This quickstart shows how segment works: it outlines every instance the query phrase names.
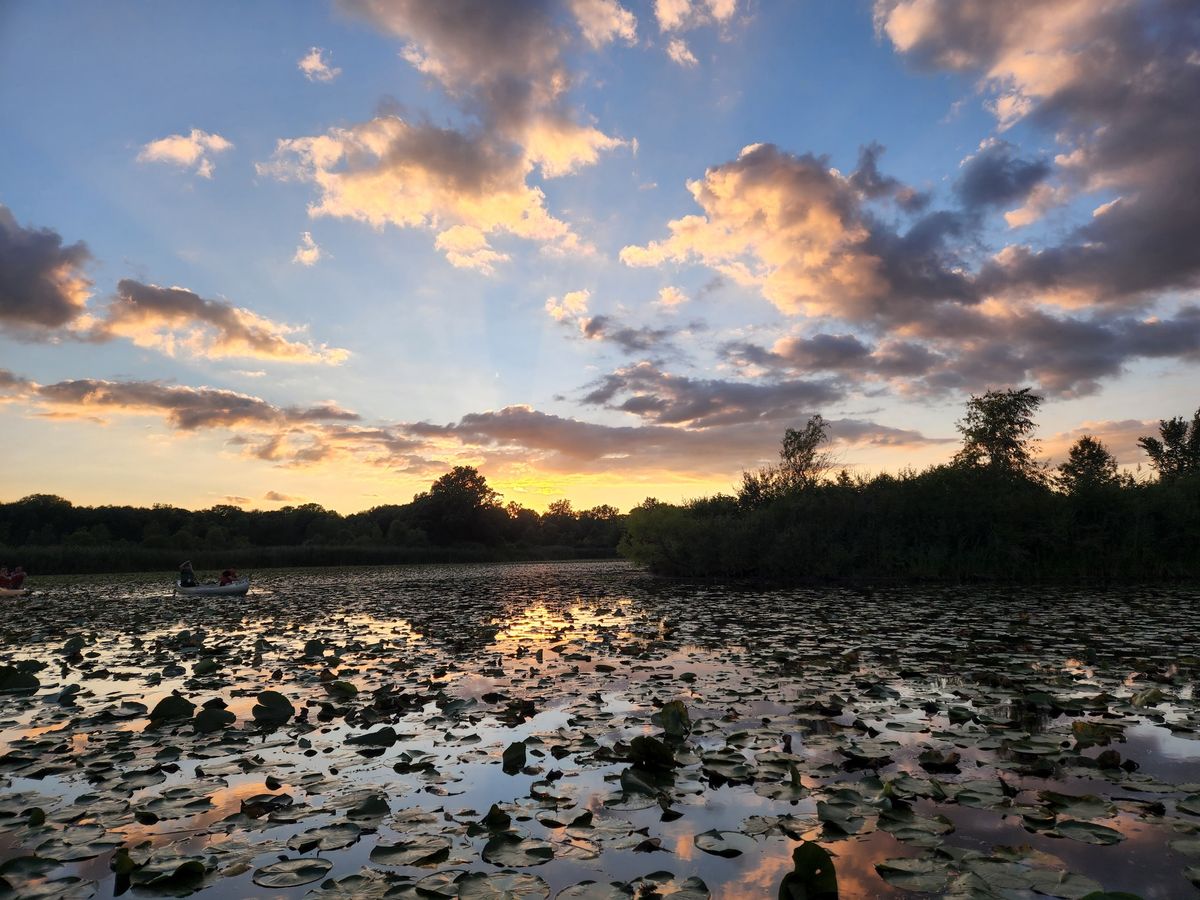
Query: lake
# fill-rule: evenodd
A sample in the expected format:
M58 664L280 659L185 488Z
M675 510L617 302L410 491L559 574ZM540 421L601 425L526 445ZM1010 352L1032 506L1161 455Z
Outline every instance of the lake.
M840 896L1079 897L1104 889L1157 898L1192 896L1200 879L1199 594L1191 590L1018 588L770 589L661 581L617 561L257 572L246 599L172 598L170 574L36 580L31 598L4 601L0 698L0 876L23 897L149 896L284 897L774 898L785 880L817 897L836 880Z

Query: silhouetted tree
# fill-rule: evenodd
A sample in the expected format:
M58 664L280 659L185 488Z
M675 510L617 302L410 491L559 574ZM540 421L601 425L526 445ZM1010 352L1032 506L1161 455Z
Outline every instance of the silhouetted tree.
M1034 456L1038 442L1031 436L1036 427L1033 418L1043 399L1028 388L988 391L983 396L971 396L964 418L957 423L956 428L963 436L963 446L953 459L954 465L986 468L996 473L1039 481L1043 479L1042 469Z
M1146 452L1152 465L1162 480L1170 480L1184 475L1200 473L1200 410L1197 411L1189 424L1182 416L1160 421L1159 430L1161 439L1149 436L1139 438L1138 443Z
M1119 480L1117 461L1101 441L1089 435L1084 435L1078 439L1068 452L1068 459L1058 466L1055 481L1062 490L1069 494L1074 494L1106 486L1117 484Z
M831 454L820 449L828 440L829 423L820 415L811 416L803 430L787 428L781 442L780 463L763 467L754 472L743 472L743 483L738 493L738 501L747 506L753 506L774 500L818 483L833 466Z
M415 519L434 543L445 544L461 541L477 541L494 544L501 539L502 521L508 517L500 505L500 495L488 485L485 477L472 466L457 466L434 482L429 491L414 497Z

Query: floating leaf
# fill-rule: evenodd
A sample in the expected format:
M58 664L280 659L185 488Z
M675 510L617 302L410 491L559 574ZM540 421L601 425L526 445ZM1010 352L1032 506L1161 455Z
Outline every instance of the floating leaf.
M753 850L756 846L753 839L739 832L711 830L694 835L693 842L697 848L709 854L729 858L735 857Z
M508 872L500 872L495 874L471 873L462 877L458 883L460 900L538 900L550 897L550 890L547 883L534 875Z
M492 836L483 847L481 854L484 861L499 866L517 866L521 867L541 865L550 861L554 856L553 846L546 841L522 836L514 832L502 832Z
M288 859L267 865L255 870L252 879L254 883L262 887L277 888L295 887L319 880L332 869L333 863L325 858L307 858Z
M514 742L507 747L503 752L503 771L509 774L514 774L520 771L526 764L526 745L522 742Z
M341 849L357 842L362 832L360 827L352 823L339 823L314 828L294 835L288 839L287 845L290 849L305 853L315 850L320 851Z
M421 866L436 865L448 858L451 845L449 840L439 837L425 837L407 841L402 841L395 844L377 844L370 853L370 859L378 864L397 866Z

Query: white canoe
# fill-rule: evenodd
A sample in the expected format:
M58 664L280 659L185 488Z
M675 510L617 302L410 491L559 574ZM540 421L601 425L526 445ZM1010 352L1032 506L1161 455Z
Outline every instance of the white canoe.
M11 588L0 588L0 597L11 597L24 595L28 592L29 588L19 588L15 589Z
M249 576L225 585L214 583L204 583L186 587L177 582L176 593L185 596L243 596L247 593L250 586Z

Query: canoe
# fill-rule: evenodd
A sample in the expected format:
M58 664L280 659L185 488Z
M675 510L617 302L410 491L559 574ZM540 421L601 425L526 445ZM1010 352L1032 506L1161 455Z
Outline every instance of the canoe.
M222 586L217 583L203 583L188 587L184 587L181 583L177 582L176 593L185 596L243 596L247 593L250 586L250 577L246 577Z
M20 596L28 593L29 589L27 588L0 588L0 597L9 597Z

